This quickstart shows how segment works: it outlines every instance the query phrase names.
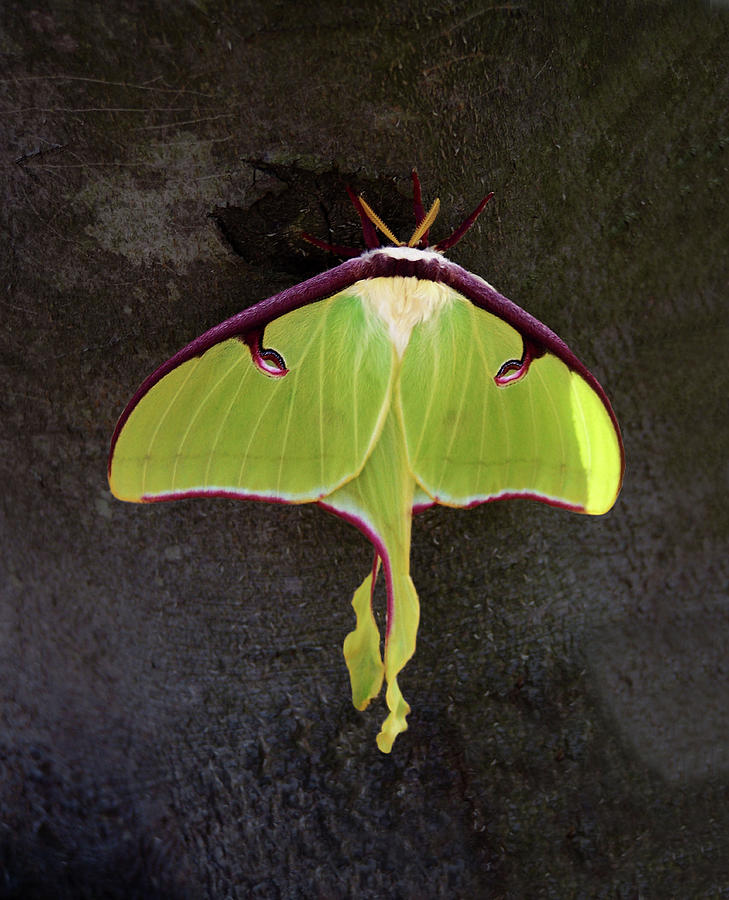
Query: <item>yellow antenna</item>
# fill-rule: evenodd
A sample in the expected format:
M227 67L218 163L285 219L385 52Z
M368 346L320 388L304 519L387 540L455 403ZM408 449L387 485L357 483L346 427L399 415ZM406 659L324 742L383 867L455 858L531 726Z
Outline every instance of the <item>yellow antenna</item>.
M360 195L359 200L367 216L375 227L380 229L385 236L397 246L403 246L403 242L399 241L381 219L371 208Z
M409 247L415 247L419 242L425 233L430 229L438 214L440 207L440 199L436 198L427 214L415 230L407 245Z

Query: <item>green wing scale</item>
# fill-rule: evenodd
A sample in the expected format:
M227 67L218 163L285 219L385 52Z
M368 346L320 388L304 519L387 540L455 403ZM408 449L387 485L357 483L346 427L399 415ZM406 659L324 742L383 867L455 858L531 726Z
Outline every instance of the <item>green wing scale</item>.
M508 497L528 497L577 511L600 515L613 506L624 474L622 444L614 414L598 382L554 334L478 278L422 247L435 212L424 216L415 178L417 228L413 246L377 249L371 228L364 228L370 251L232 318L192 343L147 379L124 411L113 438L109 462L110 488L119 499L142 502L220 495L295 503L316 502L357 526L375 545L374 565L352 599L357 625L343 643L355 707L363 710L385 684L388 713L377 739L381 751L389 753L410 712L397 679L415 649L420 607L409 569L412 512L436 503L461 508ZM371 601L380 567L388 592L383 645ZM369 208L357 206L361 216L384 228Z
M609 411L593 388L560 358L548 352L530 361L524 372L500 385L495 378L505 362L523 356L523 338L513 327L454 293L439 315L413 329L400 374L401 403L408 455L413 473L424 491L440 504L457 507L470 506L489 500L523 495L579 511L597 514L607 511L616 499L621 470L621 448Z
M360 300L345 293L299 309L271 322L264 335L289 371L264 366L241 337L230 337L174 368L143 395L128 418L116 441L110 472L111 490L123 500L145 501L209 493L226 493L292 502L319 500L360 471L381 429L392 381L393 353L383 327L373 320L368 322ZM335 364L336 359L347 359L347 366Z

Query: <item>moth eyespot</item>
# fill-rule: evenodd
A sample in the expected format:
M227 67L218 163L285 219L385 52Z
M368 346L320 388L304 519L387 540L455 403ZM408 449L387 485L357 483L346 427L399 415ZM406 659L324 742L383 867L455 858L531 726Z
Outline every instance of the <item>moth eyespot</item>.
M259 330L241 338L248 346L253 364L264 374L270 377L276 378L285 376L288 372L284 358L279 352L272 348L266 348L262 346L263 331Z
M506 386L522 379L527 373L533 361L543 356L545 352L544 347L534 342L530 339L524 338L522 359L510 359L503 363L494 377L495 383L500 386Z
M272 348L259 348L257 359L254 355L254 362L261 371L274 377L280 377L289 373L285 361L282 355Z
M512 359L503 363L494 377L495 383L500 386L505 386L519 380L525 376L528 370L530 360L522 360Z

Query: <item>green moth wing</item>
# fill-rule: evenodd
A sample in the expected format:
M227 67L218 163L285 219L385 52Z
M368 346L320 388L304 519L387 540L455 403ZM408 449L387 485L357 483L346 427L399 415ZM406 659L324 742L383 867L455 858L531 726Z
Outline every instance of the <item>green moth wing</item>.
M250 347L241 337L229 337L172 368L138 399L118 435L111 457L109 475L112 493L124 500L145 501L208 494L227 494L293 502L316 501L353 477L362 467L379 434L386 414L394 366L393 352L382 325L370 315L356 296L343 292L321 302L294 310L267 325L264 338L276 351ZM347 360L346 365L335 365L333 360Z
M513 325L477 306L453 290L436 315L414 327L404 356L399 378L404 430L411 468L420 486L438 503L453 506L470 506L491 500L524 496L595 515L605 512L614 504L622 478L622 447L609 410L593 384L554 353L544 351L535 358L524 347L524 337Z

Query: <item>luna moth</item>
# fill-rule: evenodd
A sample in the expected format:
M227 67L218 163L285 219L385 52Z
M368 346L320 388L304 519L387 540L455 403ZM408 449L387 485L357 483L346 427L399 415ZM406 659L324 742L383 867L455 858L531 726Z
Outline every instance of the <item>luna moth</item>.
M426 215L417 174L413 172L414 234L403 244L361 197L349 192L360 218L366 249L361 253L306 237L315 244L351 257L339 265L240 312L195 339L152 373L140 386L121 415L112 438L107 475L113 495L128 502L155 502L207 495L292 503L315 503L356 526L374 545L374 565L353 595L356 624L343 646L355 708L364 709L386 683L387 716L376 739L380 750L389 753L398 734L406 730L409 708L397 679L415 649L419 604L409 567L412 514L433 505L468 507L505 498L527 497L578 512L598 515L610 510L620 490L624 466L622 440L614 412L600 384L558 336L479 277L445 258L443 253L461 238L493 195L489 194L451 236L429 246L429 233L440 207L437 199ZM384 654L371 600L379 570L383 569L387 597ZM381 247L378 231L391 243Z

